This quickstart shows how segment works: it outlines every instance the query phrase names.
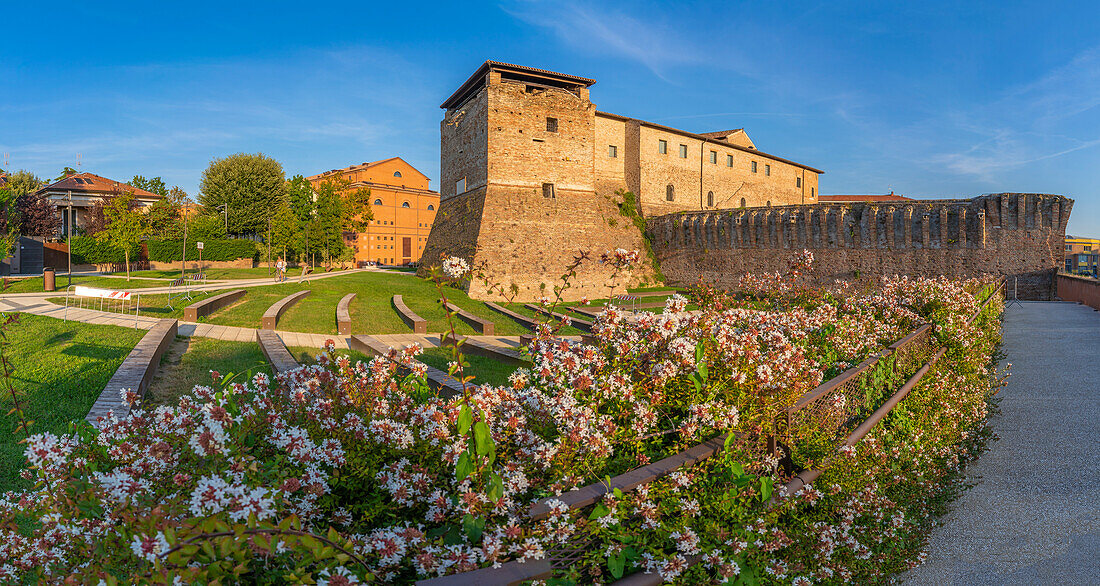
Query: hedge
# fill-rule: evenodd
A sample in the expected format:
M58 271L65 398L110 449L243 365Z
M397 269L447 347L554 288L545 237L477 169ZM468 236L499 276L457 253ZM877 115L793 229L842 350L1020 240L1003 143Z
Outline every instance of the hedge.
M202 255L203 260L218 261L230 261L245 258L255 258L258 252L256 243L249 240L237 239L225 239L221 240L205 240ZM182 260L182 240L163 240L151 239L146 242L149 260L157 262L172 262ZM187 239L187 259L199 259L199 254L195 240Z
M73 237L71 244L71 255L73 264L91 264L124 263L125 257L123 249L108 241L100 241L93 237ZM140 255L140 245L136 245L130 252L130 261L136 261Z

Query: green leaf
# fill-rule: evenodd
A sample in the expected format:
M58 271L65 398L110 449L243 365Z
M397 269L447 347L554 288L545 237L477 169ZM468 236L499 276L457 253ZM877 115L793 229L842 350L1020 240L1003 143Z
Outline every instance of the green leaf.
M471 409L468 404L464 404L458 417L458 426L459 434L465 436L468 432L473 422L473 414Z
M594 508L589 517L590 520L593 520L604 517L610 513L610 509L602 504L598 504Z
M490 483L487 495L491 501L495 502L499 500L503 497L503 481L501 475L493 473L491 477Z
M774 482L772 478L768 477L760 477L760 491L761 501L765 502L769 500L773 492L773 486Z
M473 517L471 514L466 514L463 519L463 528L471 542L477 542L481 539L485 524L485 519Z
M494 445L488 426L483 421L479 421L473 426L477 452L478 456L483 456L487 455Z
M472 464L469 452L463 452L460 456L456 465L456 473L457 481L460 482L467 478L473 472L473 464Z
M614 578L617 579L622 578L625 569L626 557L623 552L616 553L608 558L608 568Z

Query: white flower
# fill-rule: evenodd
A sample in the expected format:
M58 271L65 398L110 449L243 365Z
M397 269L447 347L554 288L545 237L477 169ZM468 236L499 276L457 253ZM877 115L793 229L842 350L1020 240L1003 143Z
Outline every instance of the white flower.
M163 533L158 531L155 536L148 536L144 534L135 535L131 544L131 548L135 556L146 560L152 562L161 554L170 548Z
M469 267L467 263L464 259L457 257L450 257L443 262L443 271L446 276L453 279L458 279L464 276L469 271Z

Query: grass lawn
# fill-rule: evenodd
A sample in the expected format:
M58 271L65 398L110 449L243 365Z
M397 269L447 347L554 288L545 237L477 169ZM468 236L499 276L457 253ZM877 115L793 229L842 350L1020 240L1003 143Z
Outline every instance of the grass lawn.
M27 417L33 421L31 433L53 432L59 434L67 432L70 421L83 419L108 381L145 332L124 327L65 322L52 318L23 314L6 334L10 344L5 351L14 368L12 384L25 395ZM0 398L2 413L0 421L0 491L26 486L18 475L24 464L23 447L16 443L23 436L15 432L16 418L5 413L11 408L11 397L5 393Z
M239 342L197 337L187 338L177 337L176 344L186 345L186 351L180 356L174 356L171 347L162 359L156 375L146 395L145 405L150 408L160 405L175 405L179 397L190 392L197 385L209 385L212 381L210 371L217 371L224 376L230 373L241 373L233 380L241 382L249 380L258 372L264 372L270 377L272 373L257 342Z
M265 263L261 263L261 266L250 268L207 268L205 271L209 280L251 279L271 277L274 269L269 269ZM179 268L171 270L156 270L132 271L131 275L135 276L153 278L176 278L180 276ZM301 272L301 267L290 267L287 273L288 277L297 277ZM324 267L315 267L314 273L325 273ZM188 269L189 273L196 272L192 269Z
M128 281L124 278L114 278L95 276L73 275L72 284L99 288L121 290L128 290L152 287L165 287L170 282L159 280L132 278ZM43 277L32 277L16 281L10 280L2 293L26 293L43 292ZM55 286L58 292L64 292L69 280L63 275L57 275L55 279Z

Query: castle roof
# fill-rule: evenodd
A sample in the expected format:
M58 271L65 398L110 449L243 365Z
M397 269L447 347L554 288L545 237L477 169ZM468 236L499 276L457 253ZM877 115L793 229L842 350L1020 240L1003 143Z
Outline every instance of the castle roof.
M587 87L597 82L593 79L576 76L530 67L494 61L487 60L446 100L441 104L441 108L450 109L460 105L466 101L468 97L483 87L486 74L491 71L498 71L509 78L520 81L524 81L569 89L579 86Z
M340 169L334 169L311 176L305 178L310 181L322 179L329 176L336 175L351 171L362 170L381 164L397 160L404 163L413 171L419 174L426 179L429 178L399 156L395 156L380 160L354 165Z
M39 194L50 192L66 192L100 194L112 194L127 191L133 192L134 196L144 199L159 199L163 196L133 186L90 173L85 172L69 175L39 190Z

